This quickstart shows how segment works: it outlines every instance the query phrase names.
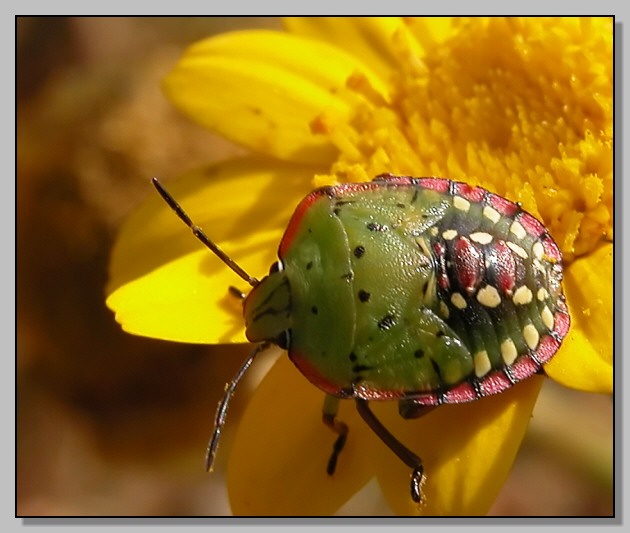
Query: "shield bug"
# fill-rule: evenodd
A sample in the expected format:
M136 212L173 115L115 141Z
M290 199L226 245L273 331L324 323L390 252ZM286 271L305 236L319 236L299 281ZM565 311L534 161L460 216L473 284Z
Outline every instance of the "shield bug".
M216 412L214 429L207 451L207 469L211 469L230 400L237 385L258 353L275 344L288 351L289 357L305 377L324 392L323 422L337 434L326 472L333 474L349 428L336 417L340 399L354 399L359 414L380 438L411 470L410 493L415 503L422 500L423 465L421 459L393 436L371 411L369 401L398 400L401 417L414 419L443 404L469 402L503 391L542 369L542 365L553 357L569 329L570 319L561 286L562 254L544 226L515 203L481 188L442 178L416 178L384 174L367 183L351 183L315 189L297 207L280 242L277 261L261 281L248 275L197 227L155 178L152 182L168 204L202 242L253 288L247 296L232 288L233 293L242 299L247 339L258 344L228 386Z

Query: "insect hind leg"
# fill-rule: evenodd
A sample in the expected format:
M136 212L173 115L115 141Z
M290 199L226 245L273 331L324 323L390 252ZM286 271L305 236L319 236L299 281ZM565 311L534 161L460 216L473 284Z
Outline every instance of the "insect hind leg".
M412 500L416 503L420 503L422 499L421 487L424 475L424 470L422 460L415 454L405 446L395 437L389 431L376 417L369 407L368 401L360 398L355 398L357 410L362 418L376 434L395 454L399 459L412 469L410 484L410 492Z
M324 402L322 417L322 422L338 435L336 440L333 445L333 449L327 465L327 475L333 475L336 469L338 457L345 445L347 439L348 429L347 425L336 418L338 412L339 398L331 395L327 395Z
M437 405L425 405L421 404L415 400L411 399L404 399L399 401L399 413L402 418L407 419L414 419L419 418L427 414L439 406Z

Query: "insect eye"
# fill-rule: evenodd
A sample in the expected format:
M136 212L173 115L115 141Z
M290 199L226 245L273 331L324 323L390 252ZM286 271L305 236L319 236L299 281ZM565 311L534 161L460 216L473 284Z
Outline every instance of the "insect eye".
M278 272L282 272L284 268L282 262L280 261L275 261L270 267L269 274L272 274Z
M275 343L281 348L286 350L289 349L291 338L291 332L288 328L287 330L285 330L276 338Z

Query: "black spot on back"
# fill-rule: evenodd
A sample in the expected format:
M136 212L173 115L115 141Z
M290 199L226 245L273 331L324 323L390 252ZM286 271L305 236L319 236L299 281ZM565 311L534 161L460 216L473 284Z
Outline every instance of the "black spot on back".
M414 352L414 357L419 359L423 357L424 357L425 354L424 351L425 350L419 349Z
M360 301L364 303L369 301L371 294L368 292L362 289L358 291L358 297Z
M365 251L365 250L364 246L357 246L354 250L354 255L357 259L362 257L364 255Z
M313 264L312 260L311 262L310 260L306 265L306 269L309 270L312 268Z
M312 314L313 314L317 315L318 313L318 308L316 306L312 306L311 309Z

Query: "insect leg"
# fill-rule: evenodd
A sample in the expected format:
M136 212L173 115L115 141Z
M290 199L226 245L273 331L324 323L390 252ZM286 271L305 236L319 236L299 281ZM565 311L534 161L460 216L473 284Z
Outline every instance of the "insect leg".
M439 406L437 405L423 405L419 403L412 399L408 399L404 400L399 400L399 413L403 419L412 419L418 418L427 414Z
M338 457L344 446L347 438L348 430L347 425L336 418L339 402L339 398L331 395L326 395L323 408L322 419L325 425L335 432L338 436L333 446L333 450L327 465L327 474L332 476L335 471Z
M412 500L417 503L421 502L422 496L420 487L423 479L423 467L421 459L406 447L395 437L390 433L376 417L369 407L368 401L356 397L356 404L359 414L368 425L387 446L408 466L412 468L410 492Z
M228 286L228 293L229 291L230 295L238 299L243 300L246 298L246 294L242 291L236 287L232 286Z

